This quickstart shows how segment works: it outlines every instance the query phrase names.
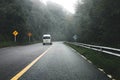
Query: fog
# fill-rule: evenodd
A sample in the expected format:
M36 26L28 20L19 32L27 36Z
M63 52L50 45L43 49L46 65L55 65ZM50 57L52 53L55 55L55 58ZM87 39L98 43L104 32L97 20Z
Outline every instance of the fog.
M42 1L38 0L1 0L0 3L1 4L0 9L0 41L3 42L9 42L13 41L13 37L14 37L12 33L15 29L16 30L20 33L17 37L17 42L27 42L28 38L27 33L30 32L32 33L31 40L32 41L42 41L42 35L47 33L52 35L52 40L55 41L74 41L73 36L77 34L77 42L81 42L93 44L105 45L119 47L120 41L120 36L119 38L120 30L120 26L119 22L120 16L120 12L119 7L120 1L118 0L115 2L111 0L109 1L100 0L102 1L94 0L82 0L82 2L78 0L78 1L75 5L75 13L73 14L71 13L62 6L59 4L52 2L48 1L45 5ZM113 4L113 6L110 5Z
M32 6L30 17L32 17L31 21L30 19L27 20L28 24L29 22L31 26L32 25L29 29L35 34L34 39L34 40L38 39L36 40L41 39L39 40L43 39L41 38L43 34L50 34L52 35L52 39L55 40L64 41L62 40L67 40L67 37L70 32L67 30L69 30L68 26L71 27L69 26L68 17L72 17L72 14L63 8L64 7L56 3L48 1L46 4L42 4L44 3L37 0L34 1L32 1Z

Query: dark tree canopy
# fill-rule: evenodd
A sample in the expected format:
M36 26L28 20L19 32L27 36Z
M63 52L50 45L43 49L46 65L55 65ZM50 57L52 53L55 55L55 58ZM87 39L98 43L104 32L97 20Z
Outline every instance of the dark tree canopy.
M115 0L83 0L83 4L79 3L77 4L75 17L76 21L76 22L78 26L76 26L80 29L77 32L77 33L79 36L78 42L79 41L81 42L94 44L109 45L107 46L111 45L118 46L116 45L120 44L120 22L119 24L120 18L120 2L119 0L113 1Z
M60 40L73 41L73 36L76 34L78 37L77 41L87 43L101 45L119 46L120 42L120 35L119 37L120 31L120 0L114 0L116 1L110 0L82 0L82 3L78 1L76 7L76 12L75 14L71 14L64 10L63 7L57 4L52 2L48 2L47 5L46 5L39 1L41 0L0 0L0 41L3 42L9 41L13 41L13 37L12 32L16 29L19 33L18 37L17 35L18 42L24 42L28 41L28 38L27 33L30 32L32 33L32 41L41 41L42 39L42 35L46 33L48 33L52 35L52 39L55 40L62 41Z
M67 15L63 8L59 5L51 2L47 3L47 5L45 5L41 2L38 0L1 0L0 5L0 40L3 41L12 41L13 39L12 31L16 30L20 33L19 34L17 37L19 42L23 42L28 40L28 38L26 34L29 32L33 33L32 38L33 41L37 41L42 40L42 35L46 33L53 35L53 40L66 40L66 35L67 33L65 31L67 25L66 24L66 17Z

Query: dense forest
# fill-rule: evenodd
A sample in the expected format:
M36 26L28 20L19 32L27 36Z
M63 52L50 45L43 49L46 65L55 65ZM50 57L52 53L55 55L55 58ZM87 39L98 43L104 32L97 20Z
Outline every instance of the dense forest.
M69 25L65 23L69 23L67 19L70 17L71 17L61 6L52 2L48 2L47 5L44 4L38 0L0 0L0 40L1 42L8 41L13 41L14 37L12 33L15 30L19 32L18 36L17 37L17 41L19 42L23 42L28 41L28 38L27 33L30 32L32 33L32 41L37 41L42 40L42 35L48 33L46 34L50 34L54 37L51 38L54 40L67 40L66 36L67 36L69 32L67 26Z
M0 41L13 41L13 37L14 37L12 33L15 30L19 32L19 35L17 36L18 42L21 42L28 41L27 33L30 32L32 33L32 39L33 41L37 41L42 39L42 35L46 33L48 33L52 35L53 36L53 40L66 40L66 35L67 33L65 29L68 29L64 26L68 26L66 25L67 21L67 17L69 17L66 12L60 5L50 2L49 1L47 5L45 5L41 2L38 0L32 0L34 1L26 0L1 0L0 3Z
M77 5L75 17L77 26L78 27L76 31L78 32L75 34L79 35L79 37L78 41L86 43L101 45L112 46L118 47L120 43L120 21L119 23L120 19L120 0L114 0L116 1L112 0L83 0L81 4L79 1Z
M68 12L61 6L55 3L51 2L47 2L47 4L46 5L41 2L39 1L41 0L0 0L0 42L8 42L13 41L14 37L12 33L16 29L19 33L17 37L17 42L20 43L27 42L28 38L27 33L30 32L32 33L31 41L42 41L42 35L47 33L52 35L52 40L57 41L74 41L73 36L77 34L77 41L80 42L86 43L93 44L117 47L120 46L120 35L119 37L120 31L120 0L114 0L116 1L110 0L86 0L78 1L76 4L76 10L75 14L72 14Z

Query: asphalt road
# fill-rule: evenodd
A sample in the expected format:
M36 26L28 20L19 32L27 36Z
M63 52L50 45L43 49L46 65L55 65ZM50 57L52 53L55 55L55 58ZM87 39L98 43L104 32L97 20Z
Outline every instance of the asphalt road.
M106 75L98 70L94 65L89 63L83 58L77 52L73 50L69 47L65 45L61 42L54 42L52 46L48 45L43 46L41 43L32 45L25 46L21 46L4 48L0 49L0 80L9 80L12 78L24 68L30 63L47 50L48 50L31 68L18 79L21 80L110 80ZM48 49L49 47L49 51Z

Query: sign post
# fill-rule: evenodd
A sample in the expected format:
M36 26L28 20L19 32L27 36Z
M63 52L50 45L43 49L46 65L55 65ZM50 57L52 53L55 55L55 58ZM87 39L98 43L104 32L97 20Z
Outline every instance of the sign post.
M29 38L29 43L31 40L31 38L32 34L33 33L29 32L27 34Z
M16 36L19 34L16 30L15 31L14 30L12 34L14 35L14 42L18 41L17 40Z
M75 41L76 42L78 37L76 36L78 35L74 35L73 38Z
M14 36L14 42L16 42L16 36Z

